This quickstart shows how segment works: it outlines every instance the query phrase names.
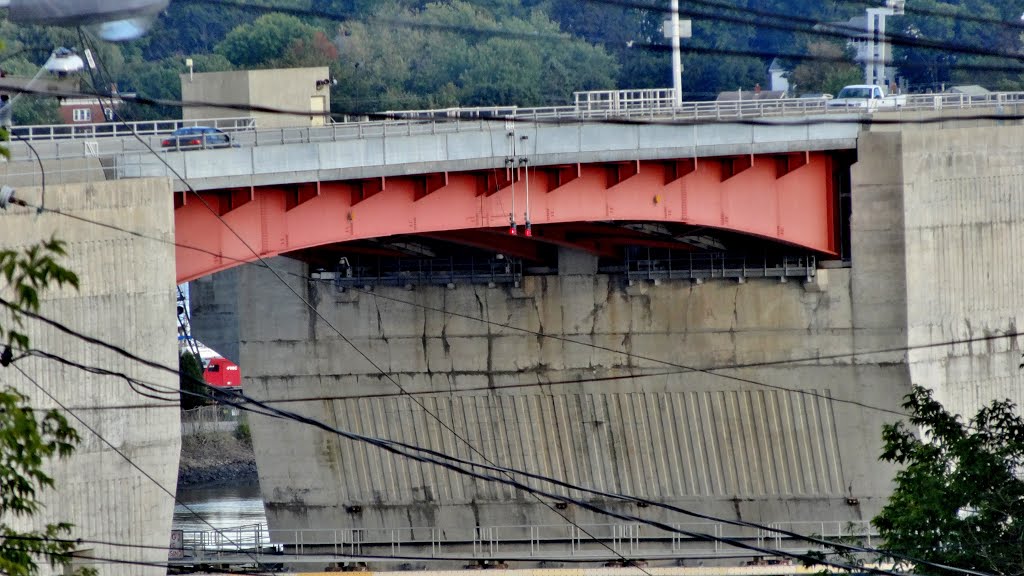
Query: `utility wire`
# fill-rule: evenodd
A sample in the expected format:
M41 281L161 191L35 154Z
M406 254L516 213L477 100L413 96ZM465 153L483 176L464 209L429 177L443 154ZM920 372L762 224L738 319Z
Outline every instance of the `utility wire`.
M671 366L680 369L675 371L655 373L586 378L556 381L505 385L501 388L523 388L578 384L623 379L659 377L702 371L724 377L719 371L781 366L830 360L838 360L958 346L1024 337L1024 332L1010 331L967 338L867 350L741 363L734 363L698 368L678 365L673 362L555 334L537 331L468 314L351 287L351 290L377 298L449 316L461 318L538 337L552 339L622 355L627 357ZM234 258L161 238L146 235L114 225L47 208L47 212L159 242L201 251L249 266L266 269L262 263ZM424 395L438 393L435 391L413 391L408 392L337 396L325 396L272 400L276 403L392 397L408 394ZM908 417L907 413L832 396L822 396L807 390L785 388L786 391L804 394L812 394L830 401L853 404L868 409ZM334 285L330 280L316 280L304 275L287 271L282 273L306 281ZM459 388L459 392L492 390L491 386L474 388ZM763 387L768 385L762 382L752 380L748 382Z
M800 15L748 8L714 0L689 0L681 7L679 14L696 18L704 18L710 21L786 31L842 40L859 40L867 35L867 31L849 26L844 23L827 23ZM994 57L1020 61L1021 53L1002 50L997 50L971 45L931 40L887 31L878 37L893 46L937 50L947 53ZM581 0L587 3L656 11L671 14L671 9L635 0ZM708 9L733 11L747 16L746 18L691 9L690 6L699 6ZM1010 69L1024 72L1024 66L1019 65ZM806 26L794 26L792 22L802 23Z
M955 11L930 9L918 7L908 3L904 8L905 13L947 19L955 21L964 21L997 26L1014 30L1024 30L1024 24L1019 20L1015 21L981 16L961 11L961 8L966 8L966 3L955 4L951 3L938 4L936 5L955 7ZM834 0L847 4L855 5L861 8L877 7L877 4L862 0Z
M540 40L558 42L581 39L607 46L620 46L620 42L601 37L579 38L567 33L519 32L498 26L487 28L437 22L430 22L412 17L379 16L352 12L346 14L314 8L296 8L281 6L258 6L239 0L202 0L205 5L221 5L263 13L278 13L301 17L319 18L337 22L352 20L392 27L402 27L468 35L479 35L536 41ZM810 29L752 19L689 10L683 7L679 13L745 26L765 27L821 36L851 39L851 35L842 33L843 27L799 17L801 22L829 26L833 29ZM1021 56L1008 51L991 50L975 46L942 43L904 35L884 34L887 41L893 45L942 50L946 52L990 56L1018 60ZM806 54L686 45L680 49L688 53L772 58L777 57L795 60L819 59ZM753 14L761 18L788 19L790 15L759 10L752 10L709 0L694 0L691 4L706 4L710 8L724 9ZM639 9L667 11L646 3L627 0L583 0L590 3L609 4ZM672 48L664 42L633 41L632 48L668 53ZM1008 67L1000 71L1024 71L1024 66ZM844 56L828 60L843 63L850 63ZM924 67L913 63L905 63L902 68ZM178 0L184 3L196 3L198 0ZM866 34L866 30L859 30L860 35Z
M222 538L233 545L238 546L231 538L221 532L189 506L178 499L175 493L165 487L154 477L140 466L130 457L109 441L74 411L70 409L17 364L11 364L17 371L53 402L76 420L99 440L108 447L162 491L172 498L174 502L181 506L215 531L219 533ZM263 566L255 557L249 554L251 559L259 566Z
M672 506L635 497L595 490L537 474L491 464L483 464L405 443L377 438L338 429L320 421L292 412L271 407L266 403L237 392L215 398L219 401L246 411L254 411L248 404L253 405L277 418L282 418L313 426L349 439L369 443L390 452L408 457L421 462L435 464L459 473L480 479L499 482L526 490L536 490L516 481L515 474L571 489L617 499L664 508L704 519L752 527L792 536L800 539L820 542L833 548L851 551L880 553L895 557L902 557L892 552L860 547L822 540L759 524L725 519L698 513ZM601 509L592 504L556 494L538 490L535 495L542 495L566 502L580 505L586 509L622 519L640 521L662 529L701 539L710 539L732 544L732 539L725 539L706 534L686 531L633 516L624 516ZM112 344L80 333L60 323L30 312L27 316L40 320L64 332L117 353L131 360L159 369L177 373L174 369L140 357ZM979 576L990 576L985 573L930 563L923 560L906 558L914 562ZM467 470L458 464L504 473L505 477L496 477ZM799 557L782 551L770 551L774 554ZM193 379L208 389L213 388L202 381ZM406 449L427 455L409 454ZM746 545L740 545L741 548L754 549ZM770 549L756 549L766 553Z
M770 555L790 557L798 560L820 563L848 570L856 568L863 572L892 576L902 575L896 572L856 566L840 562L832 561L790 551L771 549L750 544L734 538L717 536L701 532L681 529L662 522L649 520L633 515L604 509L593 503L533 487L515 479L514 474L531 477L538 476L523 472L503 472L504 476L497 476L464 468L452 462L468 462L442 453L398 442L376 438L339 429L322 422L296 413L273 408L256 400L238 393L231 395L246 403L236 402L226 398L222 402L248 411L250 404L303 424L308 424L351 440L368 443L390 453L422 463L436 465L462 475L490 482L498 482L528 492L543 502L540 496L578 506L586 510L624 520L639 522L670 532L684 535L698 540L722 542L739 548ZM512 470L490 465L470 464L476 467L494 470ZM586 532L574 521L568 521L579 529ZM563 482L553 479L549 480L556 485ZM969 572L978 576L990 576L986 574ZM107 343L107 348L118 348ZM433 457L440 456L444 461ZM621 555L612 549L617 556ZM604 542L595 538L599 543Z

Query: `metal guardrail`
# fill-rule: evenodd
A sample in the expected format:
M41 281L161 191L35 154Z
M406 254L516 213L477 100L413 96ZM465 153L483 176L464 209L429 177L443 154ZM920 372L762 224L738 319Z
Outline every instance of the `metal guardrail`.
M168 134L182 127L209 126L226 131L253 130L256 128L256 119L249 117L238 117L234 118L183 120L168 120L129 122L125 123L117 122L81 124L37 125L12 127L13 134L27 140L36 141L77 139L87 140L99 138L134 138L134 133L147 136Z
M217 405L212 406L202 406L181 412L181 436L187 436L207 432L230 432L235 430L239 425L247 420L246 415L236 408Z
M629 281L735 279L758 278L803 278L809 280L815 276L817 263L814 255L794 256L787 256L775 258L757 258L719 253L692 253L684 255L656 258L638 259L627 256L623 266L602 267L600 271L607 273L623 273Z
M183 531L182 548L176 550L175 558L182 563L208 562L250 553L256 558L347 556L395 557L412 554L438 558L499 559L513 556L541 559L602 559L619 554L632 558L676 558L690 556L712 557L736 554L737 548L722 542L723 538L743 541L771 550L796 551L823 550L822 546L776 532L779 528L805 536L814 536L829 540L857 538L870 548L878 534L867 521L847 522L774 522L763 528L738 527L722 523L679 523L670 525L677 531L712 535L712 540L635 523L488 526L482 527L363 528L271 530L264 523L217 531ZM745 555L758 556L755 552L743 551Z
M715 122L753 119L776 119L785 127L787 118L804 117L820 118L869 116L869 112L827 106L828 100L823 98L713 102L688 102L677 108L663 103L667 89L646 91L592 92L585 97L578 95L579 106L513 108L513 116L504 108L443 109L438 111L409 111L425 117L339 123L318 127L257 129L252 118L238 118L138 123L133 125L149 146L161 153L176 154L172 151L162 151L159 134L185 124L213 124L226 127L233 124L232 143L243 148L273 145L345 141L357 139L495 130L495 120L513 119L540 123L565 120L599 120L623 118L641 121ZM15 127L36 140L36 147L50 174L56 170L57 181L89 181L147 176L173 176L132 133L116 123L80 126ZM922 117L928 113L952 110L985 110L995 113L1024 113L1024 92L1005 92L974 96L958 94L910 95L904 107L874 111L896 119ZM21 185L38 185L41 181L35 156L24 144L14 141L9 144L14 160L28 162L16 172L6 172L6 178L20 177ZM103 169L62 163L69 160L107 158L115 157ZM183 152L177 154L199 153L206 151Z
M521 262L513 258L450 258L401 259L367 259L363 258L353 259L351 265L331 271L322 270L312 273L313 280L331 281L339 288L371 286L402 286L480 284L493 285L504 284L520 285L523 272Z
M657 89L578 92L574 94L574 105L522 108L515 106L469 107L383 112L394 119L339 122L323 127L285 128L257 130L255 118L246 117L215 119L155 121L128 123L141 135L165 134L184 126L211 126L226 130L282 134L275 138L256 138L255 142L287 143L291 140L307 142L321 139L310 134L327 132L332 140L340 138L437 132L437 127L426 126L436 121L513 119L520 120L596 120L616 118L643 118L682 121L724 121L740 119L785 117L818 114L848 114L859 109L828 105L828 98L793 98L765 100L705 101L684 102L678 108L673 105L671 88ZM1024 104L1024 92L998 92L981 95L949 94L907 94L906 104L897 108L883 108L875 112L934 111L957 109L995 108ZM18 126L13 129L16 134L30 140L83 139L110 137L132 137L132 131L120 123L73 125Z

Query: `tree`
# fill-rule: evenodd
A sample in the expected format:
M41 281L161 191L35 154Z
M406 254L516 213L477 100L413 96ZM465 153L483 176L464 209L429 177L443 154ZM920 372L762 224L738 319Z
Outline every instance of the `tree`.
M28 398L9 385L0 390L0 573L12 576L33 576L39 573L38 563L41 559L56 567L68 567L77 544L69 538L73 526L68 523L52 523L35 530L17 530L9 523L14 519L31 517L42 508L38 492L54 486L54 480L45 469L50 459L68 457L79 442L79 436L59 411L51 410L40 413L29 405ZM78 287L78 276L58 264L57 259L66 255L63 242L53 239L20 251L0 249L0 293L13 295L12 299L0 301L4 312L0 319L0 340L5 344L0 362L7 370L12 360L12 349L27 350L31 344L23 329L23 311L38 311L40 304L40 292L53 285ZM80 569L77 574L96 574L92 569Z
M496 0L491 7L455 0L442 3L430 3L417 10L391 6L382 8L365 22L346 22L341 29L338 97L332 103L351 111L372 111L450 106L501 105L532 106L569 101L574 90L614 88L618 64L604 49L562 32L557 24L540 11L512 10L512 3ZM408 22L407 27L395 30L395 21Z
M182 410L189 410L204 405L206 402L204 397L208 392L201 383L203 379L203 368L200 362L192 352L186 351L179 356L180 392L180 402Z
M827 41L819 41L808 44L808 52L811 58L795 67L790 76L790 82L799 93L820 93L835 94L844 86L863 82L863 77L861 69L851 62L847 63L833 61L848 55L840 45ZM829 59L829 62L823 62L819 59Z
M885 541L888 550L937 563L996 574L1018 574L1024 563L1024 483L1021 474L1024 469L1024 422L1013 403L1008 400L994 402L982 408L965 424L959 416L949 413L926 388L915 387L902 406L910 413L909 426L902 422L885 426L883 431L884 449L881 459L904 467L895 478L896 488L888 503L873 521ZM916 573L945 575L953 572L917 565Z
M297 40L313 46L316 42L315 37L317 29L296 17L282 14L268 14L260 17L250 24L245 24L232 30L217 47L216 51L241 69L252 68L275 67L274 62L287 54Z

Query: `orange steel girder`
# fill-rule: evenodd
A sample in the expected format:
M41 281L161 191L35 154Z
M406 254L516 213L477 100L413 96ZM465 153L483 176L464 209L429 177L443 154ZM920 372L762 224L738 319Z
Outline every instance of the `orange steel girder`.
M364 182L315 182L305 186L257 187L241 202L237 190L200 192L231 228L245 239L245 245L202 203L191 197L175 203L177 278L181 283L257 259L250 248L263 257L333 243L395 235L507 227L515 193L515 222L523 224L527 179L504 183L491 194L480 194L481 172L435 174L381 178L367 194ZM790 155L758 155L740 160L735 158L583 164L570 180L556 170L529 170L530 220L534 224L598 221L636 221L673 222L720 228L775 240L829 254L836 254L831 159L826 152L809 152L796 159Z

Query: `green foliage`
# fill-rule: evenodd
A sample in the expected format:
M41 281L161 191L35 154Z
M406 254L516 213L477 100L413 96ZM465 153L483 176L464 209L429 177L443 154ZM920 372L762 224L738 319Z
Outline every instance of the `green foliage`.
M339 84L331 90L335 111L350 113L463 105L552 105L568 103L574 90L671 87L670 58L661 30L667 2L584 2L573 0L249 0L248 9L215 3L172 3L150 34L135 43L97 46L103 77L147 98L180 99L179 74L186 72L184 58L193 57L196 72L283 67L328 66ZM682 4L693 25L693 37L683 41L683 85L686 99L712 99L721 91L765 85L767 68L773 53L816 53L824 45L849 59L849 65L812 59L795 62L796 92L836 92L842 85L861 81L860 69L838 40L809 31L778 29L762 25L747 9L779 14L776 24L805 28L804 23L787 21L787 13L827 23L864 15L862 4L836 0L809 3L792 0L738 0L737 11ZM915 0L915 8L949 13L953 19L911 13L888 20L888 29L896 34L1014 54L1024 53L1024 43L1019 30L954 19L966 14L1018 21L1020 6L1012 0ZM895 47L895 61L913 91L937 90L953 83L978 83L992 89L1011 90L1024 88L1024 73L964 69L972 65L1013 66L1017 59L975 56L946 50ZM18 27L0 19L0 36L10 39L10 54L27 48L2 65L18 75L34 74L53 46L81 47L75 32L58 28ZM27 103L23 97L15 108L15 121L20 124L55 121L55 106ZM126 119L150 119L181 117L174 107L128 106L121 110ZM706 50L750 51L764 53L764 58L716 55ZM318 12L302 18L269 11L271 7ZM749 25L721 21L724 16L749 19Z
M819 41L808 45L808 53L817 58L824 58L829 59L840 58L845 55L850 58L850 63L832 63L824 66L822 62L808 61L804 62L794 68L789 77L792 88L798 93L822 93L835 94L845 85L863 83L863 74L861 69L852 63L852 55L847 53L838 43Z
M268 68L275 67L275 62L289 51L297 41L313 43L317 31L315 27L293 16L278 14L269 14L260 17L250 24L244 24L231 31L217 46L216 51L239 68Z
M189 410L207 404L207 400L202 396L208 394L207 389L202 385L203 379L203 368L199 359L191 351L184 351L179 358L180 388L180 402L182 410Z
M5 249L0 251L0 276L5 282L10 292L14 294L13 302L3 301L12 324L7 326L0 324L0 340L23 349L29 349L29 340L26 334L20 331L23 325L22 310L37 312L40 305L40 291L52 285L60 287L67 285L77 289L79 284L77 275L59 264L56 259L66 255L65 243L54 238L40 244L31 246L23 251Z
M541 11L512 10L508 3L498 3L505 8L488 11L475 4L455 0L450 2L428 4L414 11L393 7L380 9L368 23L350 22L344 25L340 42L339 91L334 103L347 110L363 111L460 105L467 106L504 104L526 106L568 102L574 90L614 87L618 66L613 57L604 50L565 33ZM395 21L407 22L408 26L396 30Z
M70 455L79 441L77 433L56 409L38 416L28 404L28 399L9 387L0 392L0 510L5 516L22 517L31 516L40 510L38 491L54 486L53 478L45 472L45 462L55 457L62 458ZM73 526L66 523L49 524L40 531L16 531L5 523L0 523L0 573L12 576L30 576L39 573L36 558L43 557L52 565L66 565L70 559L68 555L77 547L75 542L67 540Z
M47 469L50 460L69 456L81 439L61 413L54 410L39 413L28 404L28 399L12 387L5 387L0 392L0 573L12 576L33 576L39 573L38 561L42 559L56 567L68 567L78 544L69 538L72 526L66 523L48 524L37 530L15 530L8 522L12 519L34 516L43 507L38 497L41 490L54 487L54 481ZM0 250L0 291L12 294L11 300L3 300L5 313L0 324L0 340L20 349L28 349L30 341L22 331L23 311L39 311L40 293L48 287L68 285L77 288L78 276L57 263L57 258L65 255L64 243L55 238L21 251ZM96 574L91 570L79 570L77 574Z
M25 95L20 98L13 110L12 118L14 125L38 125L61 124L63 121L59 113L59 107L57 101L51 98L41 97L36 97Z
M1012 401L996 401L983 408L967 423L946 410L927 389L915 387L902 406L911 414L910 426L901 422L883 427L884 451L880 459L900 465L902 469L895 478L896 488L888 503L873 521L889 550L933 562L996 574L1016 574L1024 564L1024 521L1024 480L1020 477L1024 466L1024 422ZM947 571L918 565L915 573L945 575Z
M242 419L238 424L233 434L236 440L246 446L252 447L252 439L251 430L247 421L248 420Z

